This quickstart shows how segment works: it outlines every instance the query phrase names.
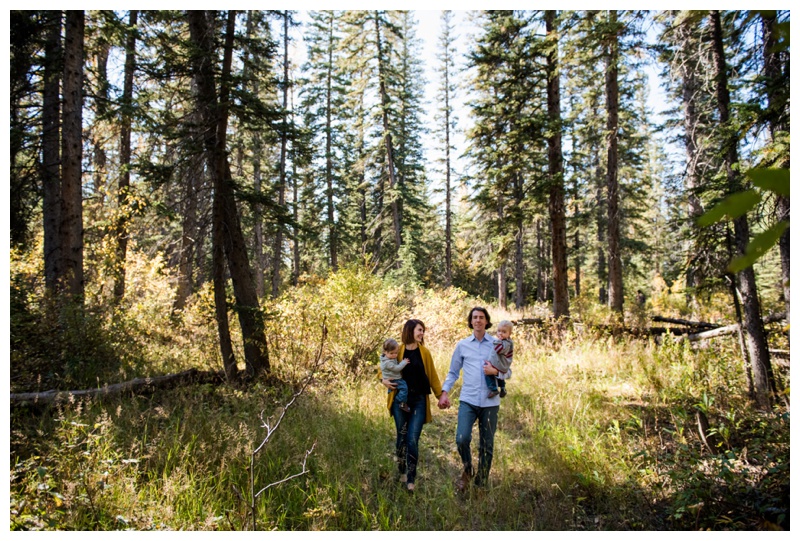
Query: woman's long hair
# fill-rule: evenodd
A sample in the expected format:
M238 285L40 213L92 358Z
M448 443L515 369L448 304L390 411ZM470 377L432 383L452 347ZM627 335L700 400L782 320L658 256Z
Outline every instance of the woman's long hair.
M416 343L414 336L414 331L417 325L421 325L425 332L425 327L424 323L420 320L416 319L408 319L404 325L402 333L402 340L403 344L412 344ZM423 340L419 343L424 345L424 335Z

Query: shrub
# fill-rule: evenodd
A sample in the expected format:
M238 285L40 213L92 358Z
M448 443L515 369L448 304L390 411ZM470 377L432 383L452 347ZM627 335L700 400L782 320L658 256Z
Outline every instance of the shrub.
M288 291L273 306L265 306L267 320L269 349L274 364L283 363L291 371L308 363L313 358L320 341L321 327L324 321L328 331L325 356L328 360L323 370L334 373L344 370L356 374L366 365L376 364L380 346L386 337L399 336L401 322L410 309L406 294L398 287L388 285L363 267L348 267L331 274L323 282L310 282Z

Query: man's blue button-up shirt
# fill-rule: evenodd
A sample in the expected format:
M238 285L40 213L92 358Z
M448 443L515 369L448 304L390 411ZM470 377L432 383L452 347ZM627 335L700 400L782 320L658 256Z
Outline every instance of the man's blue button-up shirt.
M449 394L451 389L459 377L459 373L463 372L463 380L459 400L473 406L481 407L500 406L500 395L488 399L489 389L486 384L483 368L484 362L490 360L494 352L492 337L488 333L484 334L483 339L479 341L474 334L458 342L451 359L451 364L442 388Z

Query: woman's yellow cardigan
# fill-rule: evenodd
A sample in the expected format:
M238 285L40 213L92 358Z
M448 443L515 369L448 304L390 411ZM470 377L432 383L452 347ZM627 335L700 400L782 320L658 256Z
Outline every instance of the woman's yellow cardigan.
M432 357L428 349L424 345L419 344L420 351L426 376L427 376L432 390L437 399L440 397L442 390L440 381L433 362ZM426 395L426 412L425 423L430 422L432 418L430 400L430 395ZM396 392L395 389L387 394L388 399L387 404L390 414L392 405ZM405 345L401 345L398 354L398 359L403 359ZM383 378L379 371L379 378Z

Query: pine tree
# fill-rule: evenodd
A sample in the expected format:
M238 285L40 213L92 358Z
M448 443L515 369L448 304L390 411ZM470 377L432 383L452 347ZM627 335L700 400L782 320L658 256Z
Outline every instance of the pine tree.
M84 33L85 23L84 12L80 10L68 10L65 17L63 95L61 151L62 162L61 173L61 183L60 238L62 263L59 268L67 290L71 296L82 303L84 294L83 243L82 160L83 65L84 61Z
M44 254L45 283L49 292L55 292L62 271L60 231L61 221L60 132L59 126L60 122L59 90L61 78L61 27L62 13L58 11L49 11L45 13L46 29L46 37L44 57L44 81L42 89L42 163Z
M114 291L114 296L118 300L123 298L125 291L125 265L128 241L128 217L126 212L129 202L131 155L131 132L133 97L133 86L136 57L136 43L138 11L130 10L125 47L124 80L122 100L120 110L121 114L120 131L120 156L119 161L120 175L118 187L118 205L120 213L116 227L117 242Z
M533 35L533 22L512 12L489 12L484 15L484 31L471 55L471 61L475 68L474 85L477 97L469 104L476 124L469 134L470 141L469 152L479 171L482 183L474 199L485 215L488 232L493 238L494 256L491 263L497 271L498 301L502 307L506 302L506 267L513 246L517 301L522 304L524 297L522 249L524 226L533 203L526 194L535 187L544 185L546 162L543 131L546 120L546 80L541 63L541 41Z
M322 189L324 194L325 214L324 225L327 231L328 266L335 271L339 269L340 245L343 239L336 218L337 213L342 214L343 180L336 164L346 160L346 129L348 115L344 107L347 90L345 75L341 72L341 32L339 28L340 13L333 11L316 11L309 14L311 20L305 40L308 44L308 61L304 68L307 80L300 91L303 97L302 106L306 111L305 124L314 141L316 170L323 181Z
M453 234L452 223L453 219L451 207L453 195L453 172L451 155L455 150L451 137L456 128L456 119L453 102L456 96L456 70L455 61L456 51L454 45L455 39L452 10L444 10L441 16L441 33L439 37L439 51L436 58L441 62L439 69L441 79L438 87L436 100L439 104L435 119L437 123L434 133L440 136L443 143L443 149L444 155L441 161L444 173L445 223L445 287L453 285Z
M771 403L771 393L774 386L769 355L761 315L761 309L753 267L749 266L736 275L738 293L742 298L745 339L753 372L756 403L760 408L767 409ZM720 125L724 131L721 138L728 192L730 194L741 191L742 183L737 167L739 163L736 134L730 130L731 117L726 58L720 11L712 9L709 15L716 71L715 85ZM734 219L735 248L738 255L744 254L750 238L749 226L746 214Z
M225 150L228 118L228 102L231 86L231 69L236 11L230 10L227 17L219 91L217 92L212 62L215 57L209 20L214 21L215 13L189 12L188 19L192 40L196 46L191 59L198 90L197 106L202 122L205 127L204 146L207 164L214 182L213 238L215 267L214 276L215 301L223 358L226 374L229 378L236 374L236 367L226 330L227 324L223 279L220 262L223 251L231 275L244 344L244 350L248 376L254 376L263 371L269 371L269 363L262 315L259 309L257 295L252 277L238 211L234 197L231 174Z
M563 173L563 160L561 144L562 127L561 122L559 52L558 53L559 34L556 12L548 9L545 13L546 29L550 48L547 57L547 67L548 79L547 84L548 128L549 135L548 140L549 212L552 230L553 286L554 293L553 306L553 314L556 318L569 316L569 303L567 277L567 251Z

